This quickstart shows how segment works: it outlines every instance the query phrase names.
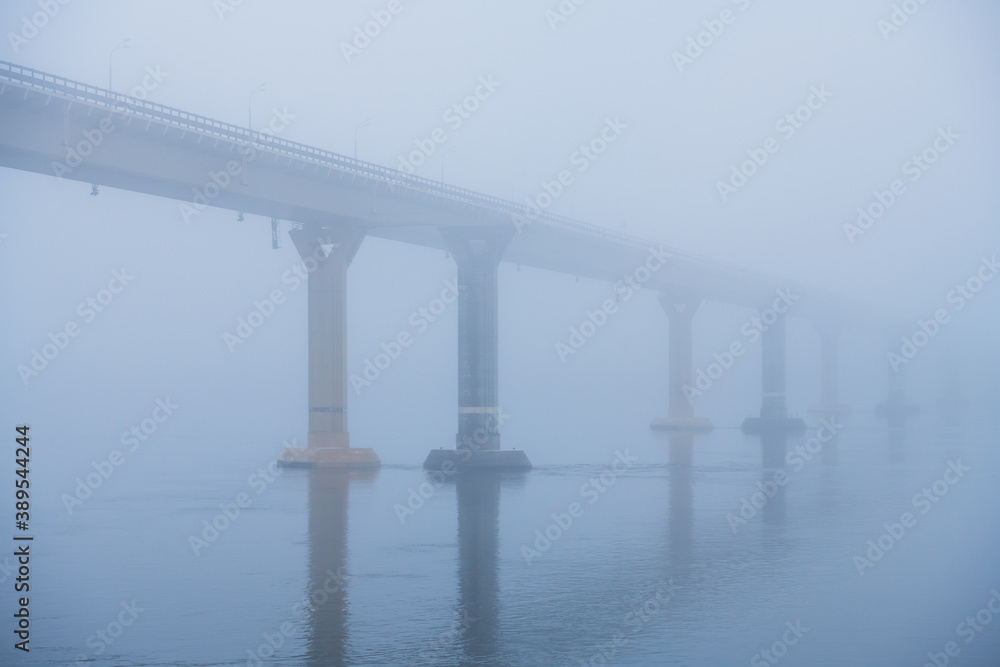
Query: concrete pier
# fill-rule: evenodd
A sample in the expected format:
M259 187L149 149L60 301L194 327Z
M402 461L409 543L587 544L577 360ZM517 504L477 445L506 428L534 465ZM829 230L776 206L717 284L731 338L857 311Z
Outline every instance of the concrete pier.
M887 400L875 408L875 414L892 418L917 415L921 412L920 408L905 397L905 367L902 366L894 370L891 365L887 365L888 371L888 393Z
M820 401L810 407L810 412L824 415L843 416L851 413L851 407L838 401L839 339L841 332L840 328L835 324L823 322L816 322L815 327L821 342L820 391Z
M785 331L785 316L777 313L776 320L772 323L765 322L768 328L762 333L762 406L759 418L747 418L742 425L743 432L752 434L767 433L796 433L804 431L806 426L802 419L788 417L786 406L785 377L786 370Z
M651 430L670 431L709 431L713 429L713 423L708 419L694 417L693 407L684 391L685 386L693 386L693 318L701 303L700 299L680 299L663 293L659 298L669 320L669 334L668 338L669 352L669 400L667 417L654 419L650 426Z
M279 459L281 465L303 467L377 467L382 462L371 448L351 448L348 430L348 375L346 365L346 342L347 326L346 305L348 268L364 238L364 231L358 227L344 225L333 227L309 227L288 232L308 272L308 398L309 402L307 448L284 448Z
M441 228L441 233L457 266L458 304L458 426L455 450L432 450L425 461L424 468L439 470L446 461L458 468L495 468L518 469L530 468L531 464L523 450L500 450L500 413L498 397L498 269L499 263L515 231L512 226L495 227Z

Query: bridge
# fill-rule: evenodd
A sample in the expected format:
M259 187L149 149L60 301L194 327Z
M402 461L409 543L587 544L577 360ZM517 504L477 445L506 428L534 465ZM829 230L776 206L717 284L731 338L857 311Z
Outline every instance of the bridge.
M366 235L449 251L457 266L458 304L458 422L455 449L432 450L424 466L530 468L525 452L501 449L498 428L498 265L503 261L616 283L623 294L632 280L658 292L669 319L669 416L653 421L651 428L675 431L708 430L712 422L695 416L683 388L692 386L693 319L701 302L713 301L759 310L762 321L762 409L743 424L747 432L793 432L805 428L801 419L789 419L785 404L785 318L791 314L814 321L822 340L820 412L844 412L837 396L837 334L844 326L869 326L884 319L884 314L833 293L666 247L659 243L552 214L542 208L496 198L277 137L281 122L259 130L234 125L0 60L0 166L175 199L185 220L209 205L294 223L290 236L308 271L308 447L283 450L280 460L287 465L334 467L377 466L380 462L374 450L350 446L347 418L346 307L348 267ZM904 404L900 385L891 388L889 406Z

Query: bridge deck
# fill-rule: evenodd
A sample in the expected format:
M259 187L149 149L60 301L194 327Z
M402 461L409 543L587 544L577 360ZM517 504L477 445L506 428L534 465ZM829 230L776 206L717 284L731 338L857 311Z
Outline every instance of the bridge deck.
M513 239L503 259L529 266L615 282L644 264L651 249L662 244L545 212L531 218L528 206L441 183L243 127L117 93L0 60L0 166L54 175L68 165L68 151L88 142L102 123L112 130L101 134L100 144L78 164L72 161L62 177L176 199L190 207L200 192L209 205L306 224L362 224L370 235L430 247L445 248L439 227L479 225L515 225L514 220L530 220ZM664 269L654 272L646 288L754 308L771 302L779 288L790 288L802 296L792 315L866 323L879 316L866 306L820 290L743 268L667 248L672 255ZM225 187L214 187L212 174L224 174L228 163L236 174Z

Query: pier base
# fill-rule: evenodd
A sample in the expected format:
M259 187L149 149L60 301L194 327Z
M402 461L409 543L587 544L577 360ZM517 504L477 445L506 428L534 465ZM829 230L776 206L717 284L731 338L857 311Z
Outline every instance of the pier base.
M425 469L444 472L474 470L499 470L520 471L529 470L532 466L524 450L495 450L439 449L430 451L423 465Z
M795 434L804 432L806 429L805 421L800 418L776 417L751 417L745 419L741 427L742 432L746 434Z
M711 420L707 418L687 417L668 417L654 419L650 425L650 429L654 431L679 432L708 432L713 430L714 426Z
M843 403L818 403L809 406L809 412L814 414L836 416L846 416L852 414L852 407Z
M278 462L282 467L295 468L378 468L381 464L380 459L372 448L324 447L299 447L295 448L283 448Z

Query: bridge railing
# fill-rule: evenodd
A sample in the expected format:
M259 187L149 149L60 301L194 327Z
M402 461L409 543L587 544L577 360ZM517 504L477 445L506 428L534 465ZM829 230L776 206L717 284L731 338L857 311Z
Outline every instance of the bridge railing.
M651 241L544 211L532 212L528 206L413 175L304 144L279 138L270 133L250 129L61 77L6 61L0 61L0 79L49 94L57 94L116 111L168 123L177 127L251 145L285 155L312 160L337 169L468 204L506 215L517 216L532 223L541 223L631 246L649 247Z

